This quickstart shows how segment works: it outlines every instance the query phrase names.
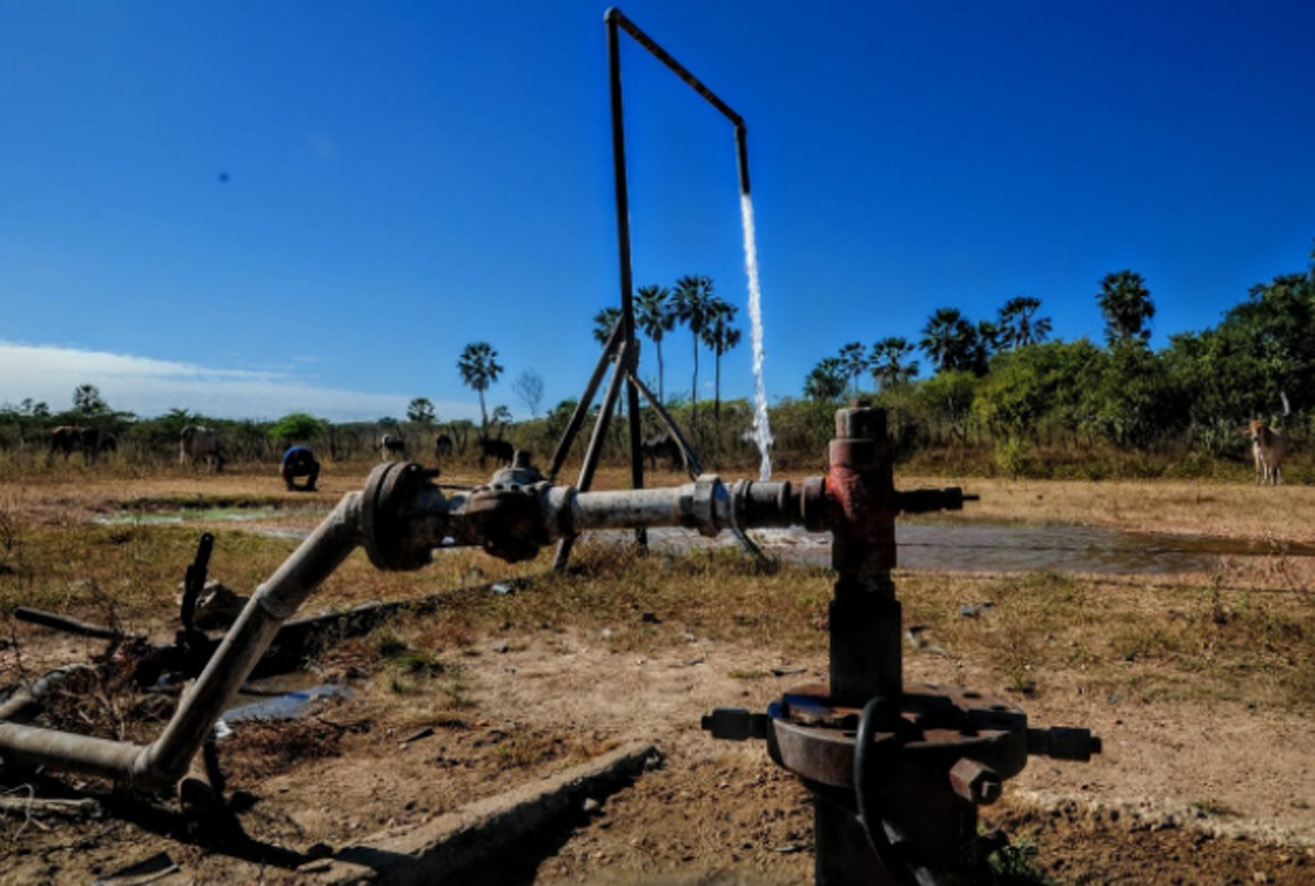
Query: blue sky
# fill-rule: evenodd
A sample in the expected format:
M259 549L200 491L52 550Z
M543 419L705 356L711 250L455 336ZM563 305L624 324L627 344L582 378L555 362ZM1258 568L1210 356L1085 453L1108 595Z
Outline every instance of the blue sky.
M317 2L10 2L0 5L0 402L31 396L64 408L76 383L97 383L112 406L153 415L174 406L258 418L303 408L336 419L400 415L410 397L429 396L443 419L477 414L475 394L461 386L453 364L466 342L491 341L507 371L488 396L523 415L509 383L524 368L544 377L548 404L578 394L597 358L591 316L618 299L603 10L597 2L412 3ZM1256 282L1304 268L1315 231L1315 52L1315 3L1040 2L816 3L637 0L621 8L747 119L765 317L768 394L797 397L807 370L847 342L916 335L933 309L951 305L984 320L1015 294L1039 296L1059 338L1101 337L1095 297L1103 274L1128 267L1144 274L1157 306L1154 345L1176 332L1210 326ZM732 133L728 123L628 39L623 48L636 283L670 283L687 272L711 275L722 298L746 305ZM668 392L690 390L690 337L678 329L666 342ZM724 361L724 394L743 397L752 390L747 329L744 344ZM711 363L701 362L700 396L711 396ZM643 374L657 374L649 347Z

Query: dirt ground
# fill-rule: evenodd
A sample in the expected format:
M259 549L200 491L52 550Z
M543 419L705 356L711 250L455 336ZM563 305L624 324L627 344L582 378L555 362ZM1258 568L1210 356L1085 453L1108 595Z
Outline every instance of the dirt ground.
M753 615L738 613L729 629L675 595L657 612L622 605L572 617L569 603L530 599L569 587L549 582L494 600L490 591L469 591L422 622L395 624L396 655L381 635L346 641L314 661L313 680L349 686L350 697L323 700L297 721L237 722L218 752L238 826L227 830L195 824L170 799L130 795L72 777L0 780L6 797L92 794L106 807L101 818L67 820L19 815L0 816L0 884L130 882L112 875L164 851L180 868L161 883L315 883L305 864L378 832L423 821L639 739L657 744L665 762L542 841L502 871L514 883L810 883L814 861L809 793L768 759L762 744L713 741L699 729L700 716L721 705L762 710L788 686L825 676L824 625L809 624L804 639L747 627ZM1012 584L991 576L898 575L908 620L924 620L936 642L906 647L906 679L973 687L1024 707L1034 725L1086 725L1103 738L1104 752L1086 764L1035 759L982 814L983 829L1002 827L1014 840L1000 882L1075 884L1306 884L1315 882L1315 696L1286 670L1304 667L1311 605L1305 565L1268 559L1226 564L1216 573L1149 581L1082 579L1076 612L1102 605L1155 623L1156 647L1142 637L1134 655L1096 653L1127 636L1128 624L1095 620L1051 626L1017 641L1039 644L1036 662L1067 661L1071 667L1018 664L1001 650L1018 628L1007 620ZM1072 522L1295 541L1315 538L1315 490L1169 484L1009 484L997 481L982 486L983 508L957 519ZM268 477L240 472L220 478L187 476L37 478L5 485L8 520L38 542L43 531L79 533L90 516L115 512L124 501L194 496L209 503L270 492ZM11 620L0 643L1 684L50 664L86 660L104 644L64 638ZM1186 644L1169 635L1207 606L1228 624L1248 623L1263 609L1255 669L1219 658L1222 639ZM290 497L273 492L281 526L313 526L317 512L362 479L325 476L323 495ZM366 588L368 566L349 563L344 600L435 591L422 572ZM774 607L792 587L825 600L826 575L786 566L762 599ZM10 569L9 605L40 588L43 578ZM997 598L997 615L957 619L958 601ZM470 875L470 881L495 880L498 865ZM684 567L666 558L660 566L679 578ZM734 569L710 582L741 581ZM1248 501L1256 505L1240 515L1227 509ZM248 530L228 523L217 530L231 535ZM174 628L160 615L154 634ZM490 564L479 578L503 576Z

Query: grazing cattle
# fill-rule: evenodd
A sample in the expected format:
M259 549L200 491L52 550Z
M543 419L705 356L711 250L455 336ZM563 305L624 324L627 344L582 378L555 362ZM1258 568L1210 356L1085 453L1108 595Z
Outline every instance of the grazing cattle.
M316 483L320 469L320 464L312 450L304 445L296 445L288 449L283 455L280 472L288 491L315 491ZM298 486L295 480L301 477L307 477L305 486Z
M435 454L437 458L442 459L451 456L454 450L454 442L451 437L446 434L439 434L435 441Z
M209 472L222 472L225 459L222 453L218 433L210 428L198 426L188 426L180 434L180 464L190 463L194 469L200 462L204 461Z
M663 457L670 460L670 469L674 471L679 470L683 464L683 453L679 443L670 433L663 433L645 438L641 443L641 456L649 461L651 470L656 470L658 458Z
M102 436L99 430L93 427L73 426L59 426L52 430L48 457L52 457L57 453L62 455L66 461L75 452L81 452L86 463L93 464L102 450ZM105 434L105 439L113 442L113 437Z
M1249 431L1252 443L1252 450L1255 466L1257 484L1267 483L1273 485L1281 484L1281 464L1287 450L1286 442L1281 432L1271 428L1262 419L1249 422Z
M387 461L395 457L404 459L406 456L406 448L404 439L400 435L389 433L384 433L380 440L381 461Z
M486 467L486 459L492 457L498 465L508 465L513 462L515 451L511 443L501 439L493 439L481 436L477 441L481 452L479 462L481 470Z
M100 440L97 449L98 455L117 452L117 439L113 434L105 433L100 435Z

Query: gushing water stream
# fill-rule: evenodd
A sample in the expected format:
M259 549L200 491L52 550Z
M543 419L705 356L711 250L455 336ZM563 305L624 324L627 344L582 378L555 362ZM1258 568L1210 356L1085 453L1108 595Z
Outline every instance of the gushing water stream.
M755 409L753 435L761 454L760 480L766 481L771 479L770 448L773 438L771 433L764 382L763 365L765 360L761 303L756 250L756 240L753 209L751 197L748 193L741 193L742 222L744 238L745 263L749 292L749 310L752 326L753 371L755 378Z

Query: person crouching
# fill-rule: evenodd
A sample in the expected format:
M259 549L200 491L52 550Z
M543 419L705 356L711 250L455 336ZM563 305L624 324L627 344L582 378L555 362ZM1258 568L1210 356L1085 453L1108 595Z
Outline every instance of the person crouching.
M281 467L281 475L288 491L315 491L320 465L312 450L304 445L297 445L288 449L284 454ZM304 486L298 486L295 480L301 477L307 478Z

